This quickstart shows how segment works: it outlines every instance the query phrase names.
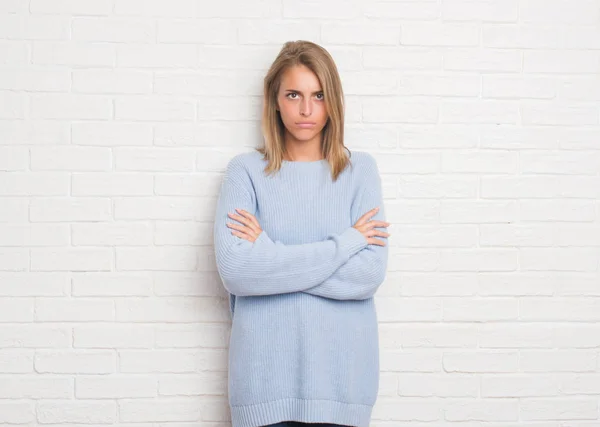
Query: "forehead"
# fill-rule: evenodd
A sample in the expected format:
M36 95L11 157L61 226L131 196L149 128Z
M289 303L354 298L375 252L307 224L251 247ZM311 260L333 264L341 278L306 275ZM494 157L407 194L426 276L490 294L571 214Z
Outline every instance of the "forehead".
M282 90L291 89L302 91L317 91L322 89L318 78L314 72L313 72L307 67L303 65L299 65L287 68L282 75L281 86Z

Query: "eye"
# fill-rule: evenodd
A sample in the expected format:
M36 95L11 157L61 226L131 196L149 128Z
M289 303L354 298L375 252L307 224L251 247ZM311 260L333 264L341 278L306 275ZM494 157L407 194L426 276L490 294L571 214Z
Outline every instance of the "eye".
M292 95L296 95L298 94L293 92L288 94L285 96L290 97ZM292 98L290 99L294 99L296 98Z
M318 100L323 100L324 98L324 93L321 93L317 94L317 97L321 96L319 97L322 97Z

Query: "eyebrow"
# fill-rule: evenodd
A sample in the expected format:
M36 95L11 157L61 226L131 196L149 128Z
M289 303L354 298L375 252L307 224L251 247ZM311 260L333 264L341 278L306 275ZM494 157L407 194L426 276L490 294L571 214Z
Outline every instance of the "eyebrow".
M295 92L302 93L301 91L294 89L287 89L284 91L289 92ZM311 94L314 94L323 92L322 88L321 90L316 91Z

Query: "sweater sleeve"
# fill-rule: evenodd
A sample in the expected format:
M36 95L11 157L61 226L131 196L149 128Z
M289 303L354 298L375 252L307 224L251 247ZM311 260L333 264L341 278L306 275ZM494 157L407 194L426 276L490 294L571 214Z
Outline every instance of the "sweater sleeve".
M349 227L339 234L330 234L324 241L295 245L285 245L278 241L273 242L264 229L253 243L232 234L226 223L236 221L229 217L227 213L235 213L235 208L244 209L255 216L257 209L256 198L251 179L242 163L237 155L228 164L217 202L214 227L214 240L215 256L218 272L225 288L231 294L239 296L266 295L288 293L302 291L323 282L327 278L353 255L367 246L367 241L363 235L353 227Z
M320 284L304 291L304 292L323 297L341 300L347 300L351 299L358 300L371 298L385 279L388 260L388 238L379 236L375 237L386 242L385 246L374 245L370 244L351 257L348 261L342 265L329 277ZM371 219L386 221L385 209L383 203L381 180L375 159L368 154L362 170L364 173L359 194L352 206L352 220L353 224L364 214L379 205L380 209ZM387 231L385 227L377 227L378 230Z

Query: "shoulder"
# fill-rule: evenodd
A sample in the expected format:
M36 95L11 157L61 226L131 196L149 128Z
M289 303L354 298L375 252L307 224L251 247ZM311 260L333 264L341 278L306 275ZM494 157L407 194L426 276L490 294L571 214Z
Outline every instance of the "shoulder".
M261 165L264 161L262 159L262 154L257 151L253 150L236 154L229 160L226 168L228 172L237 172L248 171L256 167Z
M372 154L368 152L362 151L352 150L350 160L353 166L354 170L354 174L358 177L360 181L371 179L377 179L379 176L379 169L376 157Z
M256 151L249 151L233 155L227 163L224 173L224 182L242 189L253 190L253 176L255 176L255 171L259 170L261 162L262 154Z

